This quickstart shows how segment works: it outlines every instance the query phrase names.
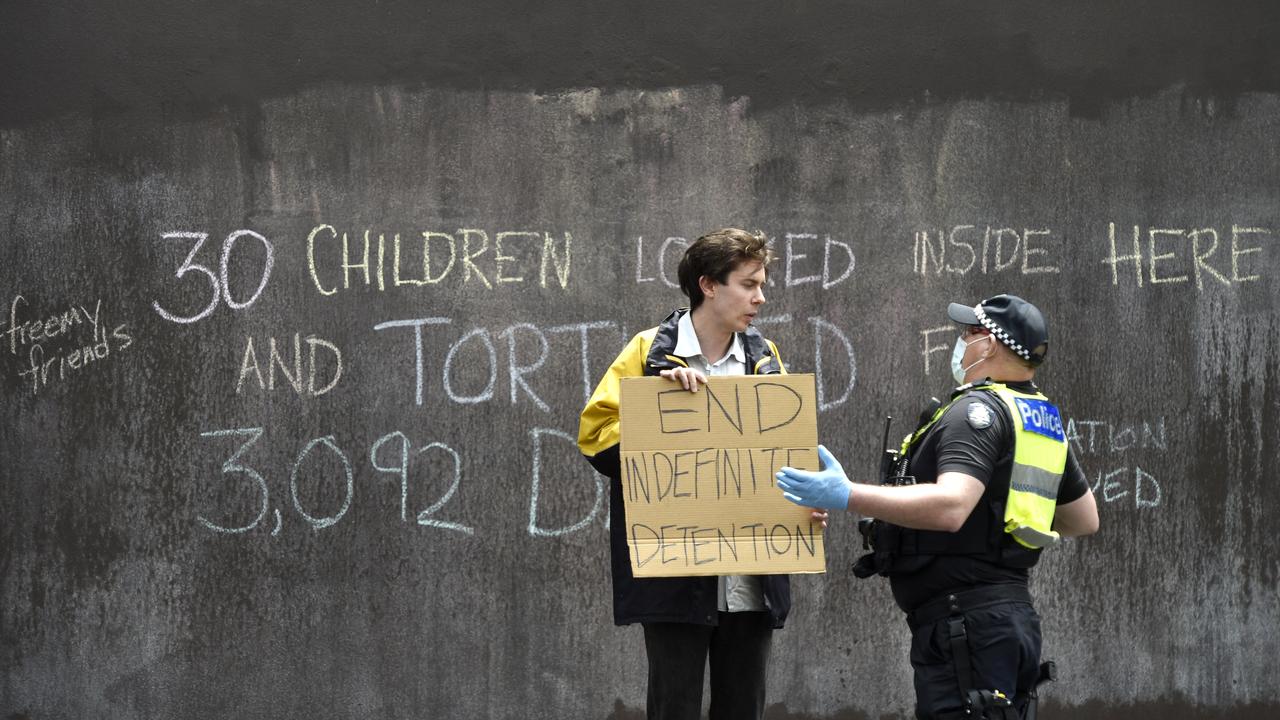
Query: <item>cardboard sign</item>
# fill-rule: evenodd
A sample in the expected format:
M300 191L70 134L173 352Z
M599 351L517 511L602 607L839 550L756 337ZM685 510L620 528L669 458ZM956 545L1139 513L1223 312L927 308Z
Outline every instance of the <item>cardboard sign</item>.
M818 470L815 386L813 374L713 377L694 393L665 378L623 378L620 399L622 485L632 570L636 577L806 573L826 572L822 524L810 522L810 509L788 502L776 486L774 474L783 466Z

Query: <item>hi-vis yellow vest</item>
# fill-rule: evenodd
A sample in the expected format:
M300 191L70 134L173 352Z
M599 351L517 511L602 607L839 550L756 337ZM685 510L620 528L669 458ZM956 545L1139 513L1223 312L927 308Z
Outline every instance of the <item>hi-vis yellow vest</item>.
M1068 449L1061 415L1043 394L1018 392L1000 383L988 382L972 388L991 391L1007 406L1014 424L1014 454L1004 518L1004 530L1020 545L1034 550L1052 546L1060 539L1052 529L1058 491L1065 467ZM904 439L901 450L904 457L911 445L922 436L955 401L966 395L961 394L936 412L928 423Z

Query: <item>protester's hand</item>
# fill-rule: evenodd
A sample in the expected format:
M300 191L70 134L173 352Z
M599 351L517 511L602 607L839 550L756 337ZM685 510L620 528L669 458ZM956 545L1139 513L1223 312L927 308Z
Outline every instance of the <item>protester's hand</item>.
M801 505L829 510L847 510L851 488L851 484L838 461L824 446L818 445L818 453L823 469L819 471L806 471L784 466L776 475L778 487L783 491L784 497L794 503Z
M681 383L684 388L691 392L697 392L699 383L704 384L707 382L707 377L701 372L692 368L682 367L659 371L659 376Z
M829 515L827 511L823 510L813 510L811 513L811 522L819 522L823 528L827 528Z

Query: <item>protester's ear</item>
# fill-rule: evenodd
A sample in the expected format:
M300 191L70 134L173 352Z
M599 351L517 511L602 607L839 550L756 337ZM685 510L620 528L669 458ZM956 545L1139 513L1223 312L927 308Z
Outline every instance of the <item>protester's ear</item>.
M699 277L699 286L705 298L710 299L714 294L718 284L713 278L704 275Z

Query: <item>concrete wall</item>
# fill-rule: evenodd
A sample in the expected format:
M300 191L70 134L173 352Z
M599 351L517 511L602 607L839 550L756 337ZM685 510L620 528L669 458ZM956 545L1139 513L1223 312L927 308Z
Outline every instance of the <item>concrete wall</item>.
M1063 681L1049 690L1054 717L1252 717L1278 711L1277 491L1263 464L1279 452L1280 116L1273 15L1250 6L1210 16L1135 6L1072 11L1052 5L817 3L714 3L625 7L571 3L534 15L493 2L479 6L249 4L179 11L156 5L26 8L0 32L8 77L0 109L1 331L0 709L10 718L417 717L641 717L645 682L640 629L611 626L604 488L571 443L583 399L626 339L681 303L673 271L684 241L723 224L764 229L780 251L761 324L793 371L818 373L821 439L862 479L873 473L884 414L906 418L949 387L947 303L1014 291L1047 310L1053 347L1040 379L1069 417L1068 432L1099 498L1103 532L1047 554L1032 583ZM864 718L911 714L907 632L882 580L856 581L847 569L861 550L851 517L828 530L829 573L794 580L795 611L773 650L770 718Z

